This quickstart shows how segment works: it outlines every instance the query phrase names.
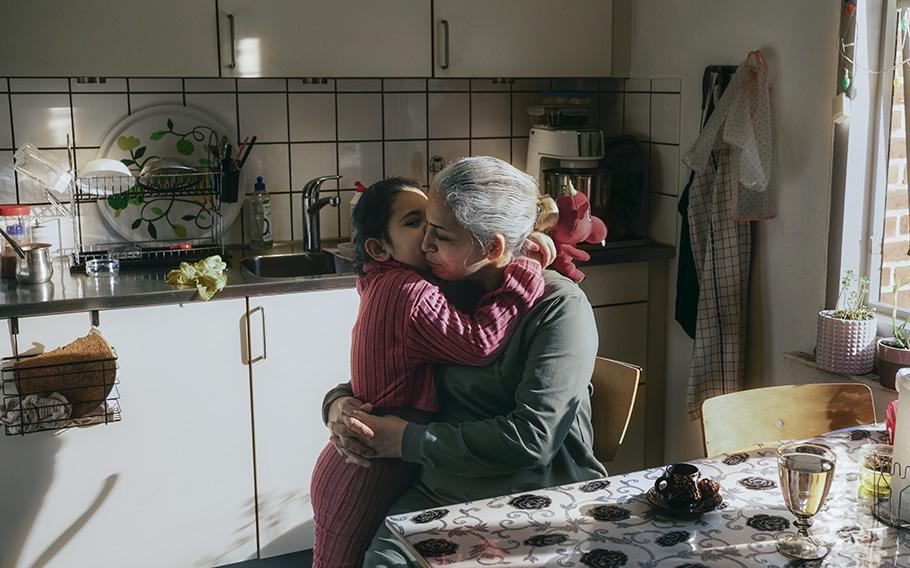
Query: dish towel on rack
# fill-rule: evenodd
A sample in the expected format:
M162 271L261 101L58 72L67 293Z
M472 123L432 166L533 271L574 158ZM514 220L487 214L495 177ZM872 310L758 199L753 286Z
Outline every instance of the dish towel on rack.
M688 210L691 246L700 288L698 303L695 342L687 394L688 412L692 419L700 418L702 401L713 396L742 390L745 336L747 327L748 289L751 261L751 226L747 221L773 217L773 206L769 189L771 170L771 127L766 64L760 51L752 51L740 65L700 135L682 161L695 172Z

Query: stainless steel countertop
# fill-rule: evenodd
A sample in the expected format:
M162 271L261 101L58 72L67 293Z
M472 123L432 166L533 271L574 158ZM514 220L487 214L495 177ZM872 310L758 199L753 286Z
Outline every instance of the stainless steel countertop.
M115 276L89 276L69 272L69 258L59 258L54 260L54 278L49 282L37 285L20 284L9 280L0 280L0 319L119 308L200 301L194 288L178 289L166 284L165 277L170 268L143 271L125 270ZM278 243L268 251L254 251L239 246L227 247L233 261L227 271L227 286L211 300L347 288L355 287L356 277L353 273L291 278L263 278L255 275L240 266L240 259L259 254L277 254L302 251L301 243ZM662 260L675 256L675 247L658 243L650 243L644 246L608 249L592 246L585 247L592 256L590 261L579 266ZM323 241L326 250L336 245L336 241Z
M151 270L125 270L114 276L90 276L69 272L69 259L60 257L54 260L54 277L47 283L35 285L23 284L8 280L0 280L0 319L117 308L200 301L194 288L178 289L167 284L165 278L170 268ZM276 254L300 251L301 243L277 243L274 247L266 251L253 251L240 247L227 247L233 261L227 271L227 285L211 301L232 298L312 291L354 287L357 278L353 273L291 278L263 278L255 275L240 266L240 259L259 254Z

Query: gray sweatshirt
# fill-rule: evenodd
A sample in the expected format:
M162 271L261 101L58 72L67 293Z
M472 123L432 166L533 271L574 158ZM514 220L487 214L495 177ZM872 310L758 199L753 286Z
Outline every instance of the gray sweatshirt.
M439 365L436 371L439 412L429 425L410 423L403 434L402 459L422 465L416 488L434 504L448 504L607 476L604 467L594 458L589 387L598 341L592 309L583 292L572 281L552 271L544 271L546 290L543 298L522 320L498 361L486 367ZM324 421L331 401L352 393L349 384L341 384L326 395L323 408Z

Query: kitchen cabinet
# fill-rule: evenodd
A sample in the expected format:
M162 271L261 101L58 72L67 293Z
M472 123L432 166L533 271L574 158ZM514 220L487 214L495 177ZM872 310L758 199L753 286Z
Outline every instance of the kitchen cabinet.
M153 2L130 0L59 1L55 0L0 0L0 76L26 77L73 76L121 77L125 76L168 77L216 76L218 72L215 2L209 1L157 0Z
M351 330L356 319L359 297L355 289L336 290L249 298L249 345L246 350L251 361L259 524L260 556L264 558L313 547L313 514L310 499L310 480L315 461L328 440L328 432L321 420L321 405L324 394L332 387L350 378L350 356Z
M243 298L100 312L100 329L118 354L122 420L111 424L14 436L0 435L0 501L0 565L9 568L32 566L69 567L111 562L132 567L211 566L232 563L257 556L249 369L241 356L240 341L246 302ZM35 341L52 349L87 333L90 321L87 313L20 318L19 346L24 353ZM3 356L11 355L9 341L3 341Z
M434 0L434 77L592 77L615 75L619 70L613 63L614 54L622 54L627 47L617 45L615 50L613 41L626 34L614 16L614 3L624 7L626 0L500 0Z
M431 75L430 0L334 0L330 2L314 0L273 0L266 2L251 0L219 0L219 14L221 77L425 77Z

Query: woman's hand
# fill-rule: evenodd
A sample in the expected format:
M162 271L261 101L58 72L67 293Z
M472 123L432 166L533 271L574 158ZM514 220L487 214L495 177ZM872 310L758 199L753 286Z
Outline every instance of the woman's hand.
M371 415L356 409L353 417L374 433L371 437L359 439L372 451L372 458L400 458L403 435L408 422L394 415L378 416Z
M369 459L373 457L373 451L362 443L362 439L370 439L374 434L372 430L354 416L355 411L360 411L365 415L371 411L372 407L369 403L365 403L354 397L341 397L333 401L329 409L327 424L331 431L329 440L340 455L346 458L347 462L364 467L370 467Z
M527 238L524 243L527 257L537 261L545 268L551 264L555 260L557 253L555 243L549 235L539 232L533 232Z

